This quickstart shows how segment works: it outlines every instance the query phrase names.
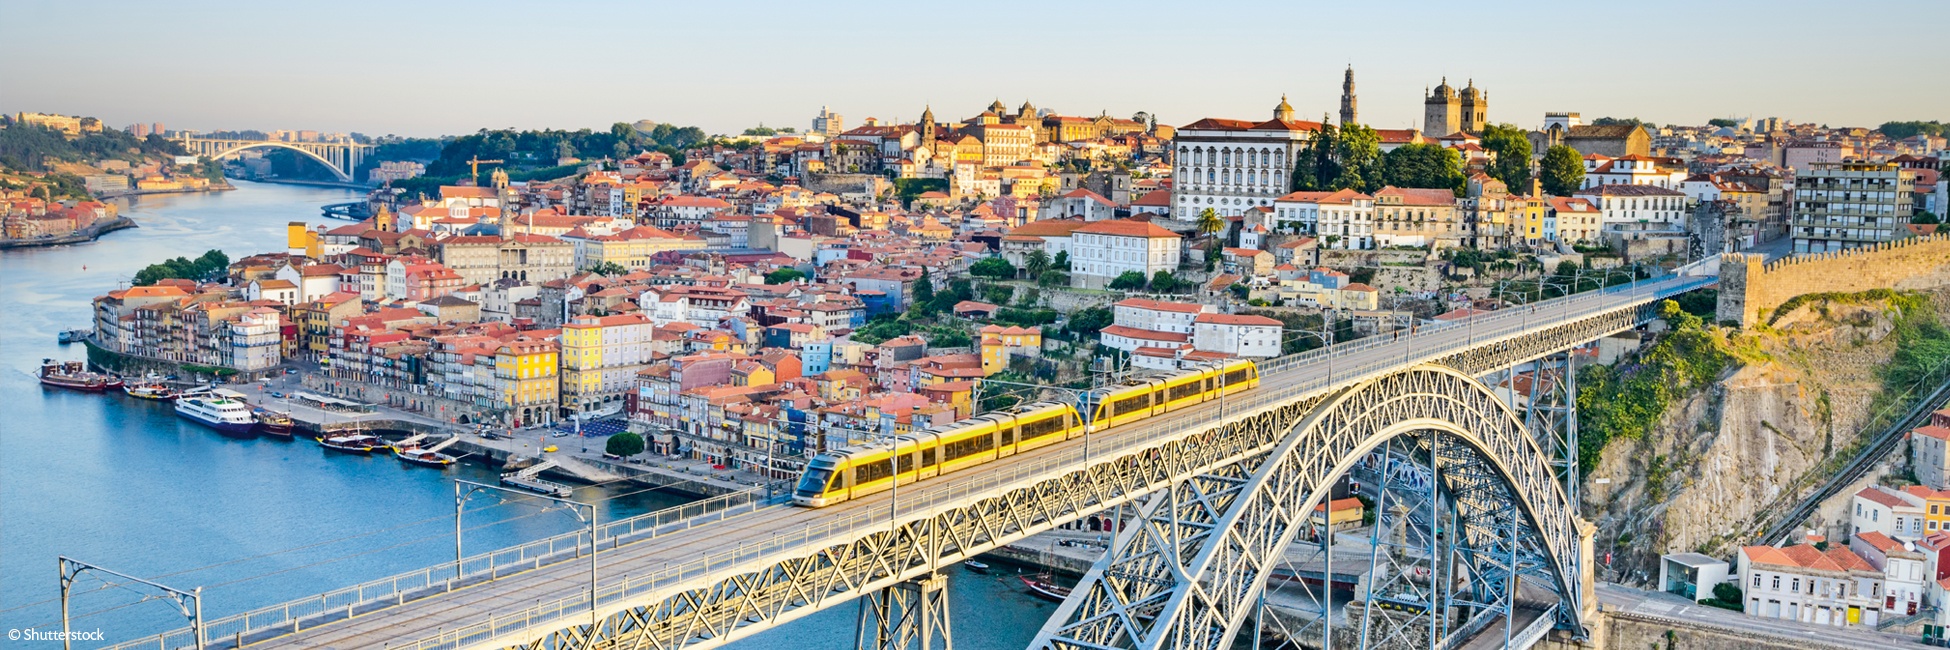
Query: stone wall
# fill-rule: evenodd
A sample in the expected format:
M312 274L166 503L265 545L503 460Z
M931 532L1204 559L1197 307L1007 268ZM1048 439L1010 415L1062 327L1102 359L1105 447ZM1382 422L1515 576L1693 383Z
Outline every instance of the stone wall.
M1950 235L1938 235L1895 241L1857 250L1821 253L1766 262L1760 254L1725 254L1720 261L1721 286L1716 318L1721 321L1736 321L1746 328L1763 322L1763 314L1799 295L1828 292L1857 292L1879 288L1919 290L1950 286Z

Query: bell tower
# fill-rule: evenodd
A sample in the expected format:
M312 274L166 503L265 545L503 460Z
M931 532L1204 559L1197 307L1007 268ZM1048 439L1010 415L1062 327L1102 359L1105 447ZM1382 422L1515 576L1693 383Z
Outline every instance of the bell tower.
M1340 123L1343 128L1357 121L1357 101L1355 91L1354 75L1350 64L1345 73L1340 108Z

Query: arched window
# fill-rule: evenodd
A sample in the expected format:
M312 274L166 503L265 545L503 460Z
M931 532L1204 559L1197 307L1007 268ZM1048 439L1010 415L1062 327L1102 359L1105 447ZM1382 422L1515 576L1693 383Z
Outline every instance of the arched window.
M1256 172L1248 170L1247 174L1247 178L1246 182L1250 185L1257 185L1257 176Z
M1221 178L1222 182L1228 184L1232 182L1230 169L1222 170Z
M1216 182L1214 170L1208 169L1206 172L1206 180L1207 184Z

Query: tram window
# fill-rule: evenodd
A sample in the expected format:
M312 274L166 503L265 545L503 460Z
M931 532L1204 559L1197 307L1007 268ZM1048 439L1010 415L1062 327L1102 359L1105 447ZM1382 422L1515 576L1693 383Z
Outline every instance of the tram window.
M1183 384L1170 388L1168 398L1171 401L1175 401L1196 395L1201 392L1201 387L1200 382L1188 382Z
M1000 427L1001 435L1001 444L1005 445L1014 444L1016 439L1016 427L1012 425Z
M1248 372L1244 369L1239 369L1225 374L1224 386L1234 386L1248 382Z
M900 473L905 473L913 471L915 467L915 454L911 453L900 454Z
M862 464L855 469L855 486L886 478L891 475L891 462L884 459L876 462Z
M1112 404L1111 415L1117 416L1144 409L1149 408L1151 395L1147 392L1136 396L1116 401Z
M926 448L921 453L923 467L932 466L936 464L936 448Z
M1023 425L1022 439L1027 441L1062 431L1066 428L1067 416L1057 416Z

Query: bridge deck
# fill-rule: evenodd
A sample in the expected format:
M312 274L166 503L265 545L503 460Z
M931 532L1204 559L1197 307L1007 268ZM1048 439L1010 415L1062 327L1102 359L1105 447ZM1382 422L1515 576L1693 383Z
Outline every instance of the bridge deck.
M720 522L599 551L598 560L603 589L696 563L704 557L750 546L766 546L766 552L779 558L804 556L838 541L857 538L863 531L888 527L891 499L900 496L900 520L916 518L933 504L997 493L1010 484L999 484L994 476L1018 476L1028 467L1050 475L1049 460L1076 456L1086 443L1076 439L940 478L821 509L774 506ZM585 558L567 560L276 637L248 637L247 642L306 648L376 648L403 645L495 619L497 627L539 625L536 633L587 620L586 599L581 615L541 607L559 600L587 598L590 566ZM1373 337L1335 348L1332 383L1325 381L1330 364L1320 355L1299 355L1270 362L1259 390L1231 398L1226 412L1235 414L1264 398L1295 399L1297 389L1310 394L1453 353L1493 338L1519 337L1563 323L1639 304L1701 285L1699 278L1676 278L1642 284L1638 290L1584 294L1562 302L1540 303L1535 312L1521 307L1478 318L1475 324L1426 329L1407 340ZM1221 418L1221 405L1215 401L1171 416L1089 437L1089 444L1104 458L1165 439ZM669 586L700 587L708 577L723 577L723 567L708 564L694 573L680 568ZM638 587L630 586L631 600L642 600ZM605 613L616 608L606 601Z

